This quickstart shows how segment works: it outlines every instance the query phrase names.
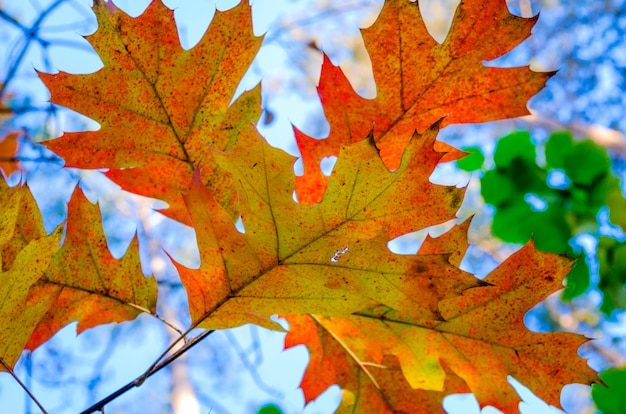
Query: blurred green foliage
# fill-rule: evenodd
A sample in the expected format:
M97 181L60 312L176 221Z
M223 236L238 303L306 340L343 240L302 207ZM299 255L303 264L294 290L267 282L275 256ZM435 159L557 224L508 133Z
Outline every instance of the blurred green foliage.
M591 393L598 409L604 414L622 414L626 413L626 368L610 368L598 374L607 387L599 384L593 384Z
M283 414L283 411L278 407L274 404L270 403L261 407L257 412L257 414Z
M481 182L481 193L486 203L496 207L491 229L494 235L506 242L524 244L532 238L537 248L542 251L581 256L581 248L572 248L571 239L579 234L586 233L596 238L599 281L598 286L604 295L601 311L610 315L614 309L626 309L626 245L624 241L602 235L597 216L601 208L608 207L610 221L626 230L626 200L623 195L618 178L612 173L610 159L605 148L588 139L576 141L568 131L556 132L550 135L539 158L546 160L541 165L537 162L539 147L534 144L528 132L520 131L503 137L498 141L494 154L494 168L484 171ZM590 288L591 280L588 262L582 259L577 261L567 277L563 298L569 300L586 292ZM482 168L484 158L478 147L464 149L472 154L457 163L460 168L470 172Z

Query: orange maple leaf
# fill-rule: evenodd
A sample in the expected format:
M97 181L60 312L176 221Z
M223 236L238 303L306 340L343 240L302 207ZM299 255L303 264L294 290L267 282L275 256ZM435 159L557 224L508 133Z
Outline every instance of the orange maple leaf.
M439 403L450 387L459 387L458 378L475 394L481 406L491 405L508 413L518 411L519 398L507 381L507 375L513 376L550 404L560 407L560 391L564 385L575 382L589 384L597 380L595 373L582 358L574 357L579 346L587 341L584 337L567 333L535 333L527 330L523 321L524 314L535 304L562 287L561 281L570 268L570 261L559 256L536 251L532 245L527 245L507 260L484 280L491 285L466 290L462 296L441 301L438 307L445 320L424 324L404 315L387 312L364 312L348 318L305 317L287 316L291 327L285 341L286 348L301 344L309 345L313 364L305 374L302 385L307 401L315 398L329 385L336 383L357 395L357 412L434 412L421 410L420 403L439 404L437 411L443 412ZM430 391L407 396L399 395L404 386L386 382L397 381L397 368L402 370L409 389ZM396 404L400 399L413 409L398 408ZM322 369L326 369L326 375L319 375Z
M126 255L119 260L114 258L108 249L97 207L91 204L80 192L76 192L70 201L67 229L63 246L60 246L63 227L48 236L44 228L38 206L27 187L8 188L4 182L0 180L0 279L5 281L0 284L0 344L0 357L10 365L14 364L24 348L33 350L46 341L66 324L78 320L78 333L93 326L132 319L143 312L154 313L157 294L156 280L142 275L136 239L132 242Z
M394 255L387 249L387 242L400 235L453 219L464 190L434 185L427 179L442 155L432 149L438 125L420 135L415 135L398 170L392 173L385 168L373 143L366 141L344 148L330 181L329 192L320 204L312 206L298 204L293 199L294 176L290 168L293 158L280 150L272 148L259 137L255 140L241 139L229 153L216 153L213 160L238 183L238 193L245 235L237 231L230 216L211 196L211 192L196 179L186 199L199 244L202 264L198 271L178 266L182 281L189 293L190 309L194 321L205 319L202 326L209 328L225 328L251 322L275 328L269 317L277 313L316 313L330 315L347 315L364 308L382 304L419 319L439 320L437 304L443 297L455 296L468 287L480 285L480 281L451 265L445 255L417 256Z
M101 130L66 134L45 144L63 158L68 166L86 169L109 168L108 176L128 191L168 202L170 207L163 213L179 221L187 222L188 218L181 194L187 187L194 169L200 166L209 182L215 167L202 161L212 149L227 150L239 137L256 133L252 124L261 115L259 89L247 93L230 105L239 82L257 52L262 40L252 34L251 10L247 5L241 5L225 13L216 13L207 32L199 44L190 50L183 50L177 34L172 11L155 0L140 17L132 18L101 0L95 0L94 7L99 26L97 32L87 38L104 62L104 68L93 74L77 75L62 73L52 75L40 73L40 77L51 91L52 102L69 107L99 122ZM222 180L222 197L227 200L231 194L231 185Z
M10 132L0 139L0 170L5 178L8 178L13 172L20 171L19 163L16 157L18 149L18 139L20 135L18 132Z
M435 391L413 388L407 382L397 357L390 354L381 355L379 362L373 362L371 357L361 349L357 350L349 346L350 340L336 335L334 331L327 330L315 315L288 315L284 318L290 323L290 329L284 340L286 349L299 345L306 345L310 356L308 365L301 383L306 403L315 399L331 385L338 384L342 387L342 403L337 413L357 412L362 413L443 413L442 402L445 396L456 393L466 393L471 391L463 380L452 372L447 372L443 390ZM354 328L350 333L361 337L364 333ZM333 322L341 322L341 319L333 318Z
M320 200L327 180L318 169L323 157L337 155L340 145L365 139L371 133L388 168L392 170L398 166L406 144L415 130L422 132L440 118L444 118L442 127L450 124L483 122L514 117L528 114L526 103L530 97L538 92L553 73L538 73L530 71L528 67L514 68L487 67L482 63L504 55L529 36L537 17L528 19L511 15L504 1L485 2L474 0L460 2L447 39L439 45L428 32L420 14L418 3L405 0L386 1L379 17L372 27L363 31L364 41L371 58L377 90L376 99L365 99L356 94L340 69L334 66L325 58L319 84L318 91L330 128L330 134L326 139L315 140L296 130L296 136L304 162L304 175L298 179L298 197L305 202L314 203ZM450 151L449 147L442 147L441 151Z
M78 333L95 326L113 322L119 322L133 319L141 313L154 313L156 305L157 285L154 277L146 278L142 274L136 237L124 257L116 260L109 251L104 233L98 208L90 203L78 190L70 200L66 234L64 244L52 261L44 276L30 289L29 302L36 303L50 297L54 298L52 305L38 323L26 346L31 351L46 341L59 330L70 322L78 321L77 329Z

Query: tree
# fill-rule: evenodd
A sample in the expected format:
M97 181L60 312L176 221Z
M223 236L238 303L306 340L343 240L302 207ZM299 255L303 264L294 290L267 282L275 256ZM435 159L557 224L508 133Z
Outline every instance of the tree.
M482 281L458 269L466 247L467 222L438 239L428 239L417 255L397 255L386 249L388 240L453 219L464 195L459 189L431 184L428 179L436 165L459 158L464 154L435 140L439 128L452 123L481 122L526 114L526 100L543 86L550 74L533 72L526 68L492 68L481 63L503 55L529 35L534 20L511 16L503 2L487 6L476 1L461 4L447 39L440 45L427 34L416 5L405 1L387 2L374 26L363 33L378 87L376 99L364 99L354 93L343 73L326 58L318 90L331 127L329 138L317 142L295 131L304 164L304 175L296 180L292 172L293 158L267 145L251 126L262 113L258 88L232 100L238 84L262 42L252 34L249 8L243 5L215 17L204 40L187 52L180 47L171 11L157 1L135 20L106 3L94 2L100 29L89 39L104 61L104 69L91 75L41 74L55 103L75 109L100 123L100 131L69 133L45 144L71 167L86 169L108 168L106 175L129 192L166 201L165 215L195 228L201 261L199 270L175 263L187 294L192 326L175 341L188 340L178 352L150 368L132 387L216 330L251 323L273 329L281 329L270 317L281 313L291 323L286 345L307 344L313 356L302 386L308 401L335 381L346 390L344 406L367 412L439 409L445 394L471 390L483 405L491 405L514 412L519 401L505 379L512 374L548 402L558 406L561 386L570 382L591 383L596 375L575 353L584 338L562 333L539 334L527 331L522 319L528 309L561 287L572 261L565 257L538 252L530 243ZM119 261L109 253L96 208L77 189L70 202L64 244L59 248L62 227L47 236L37 217L37 209L26 188L3 188L2 265L6 303L2 358L9 371L24 348L35 349L71 320L79 320L79 331L104 323L127 321L142 313L156 315L157 281L142 275L136 241ZM332 177L326 178L317 168L323 157L338 157ZM186 338L193 327L206 329L200 336ZM299 203L292 200L295 187Z

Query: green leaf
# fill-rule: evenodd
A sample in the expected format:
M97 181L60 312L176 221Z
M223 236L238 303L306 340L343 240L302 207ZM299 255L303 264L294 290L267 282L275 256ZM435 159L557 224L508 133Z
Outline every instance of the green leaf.
M612 223L616 224L622 227L622 229L626 229L626 201L620 188L617 185L617 188L613 188L609 193L606 198L606 203L609 208L609 217Z
M469 171L469 172L481 169L485 159L480 147L472 146L474 147L467 147L463 148L462 147L463 151L470 153L470 154L456 161L457 167L465 171Z
M590 271L584 257L582 257L576 261L571 270L566 277L566 286L562 294L562 298L565 300L570 300L586 292L590 285Z
M606 150L590 140L584 140L577 143L564 159L564 169L566 173L574 183L580 184L584 186L592 184L596 178L609 172L610 168L610 160Z
M599 208L605 205L609 205L610 201L614 194L619 196L622 200L621 208L626 208L626 201L623 197L621 191L620 180L612 174L606 174L601 181L594 184L590 191L589 200L589 206L593 211L594 216Z
M552 204L548 206L547 210L540 212L534 212L529 218L530 229L533 234L533 239L536 247L539 251L558 253L564 253L570 249L569 240L571 237L571 230L565 218L566 211L559 205Z
M551 134L545 146L545 151L546 161L549 168L561 169L565 169L565 159L567 155L572 149L574 146L574 141L570 131L559 131Z
M492 227L494 235L507 242L525 244L532 236L537 250L548 252L563 253L570 250L569 241L571 234L570 228L565 218L565 212L561 206L555 205L549 205L545 211L533 211L531 206L521 199L505 206L499 207L494 216Z
M257 412L257 414L282 414L283 412L280 408L273 404L269 404L262 406Z
M498 141L494 156L494 162L498 168L505 168L509 167L514 159L519 158L523 159L531 164L535 164L536 156L536 150L535 146L531 141L530 134L526 131L519 131L510 134L502 138Z
M492 228L494 235L505 241L520 244L525 244L530 239L532 231L531 222L531 218L533 213L530 206L521 199L504 207L498 209L493 219Z
M493 205L498 207L511 201L512 197L516 193L516 189L510 178L506 175L496 170L491 170L486 172L481 181L481 193L486 203Z
M511 161L510 165L507 172L516 187L518 192L520 192L522 197L529 192L539 194L547 192L551 192L551 190L546 183L547 172L542 168L538 166L535 162L531 162L524 158L518 157Z
M614 309L626 309L626 291L623 284L626 280L626 261L623 255L626 254L626 243L622 242L618 242L614 239L607 237L600 237L599 241L597 254L599 266L600 281L599 286L603 293L603 302L600 310L609 316Z
M620 243L614 248L613 253L613 264L612 262L613 271L617 272L620 276L620 282L624 283L626 278L626 243Z
M626 405L626 368L610 368L598 375L608 387L608 388L598 384L593 384L591 393L594 401L597 407L604 414L624 414Z

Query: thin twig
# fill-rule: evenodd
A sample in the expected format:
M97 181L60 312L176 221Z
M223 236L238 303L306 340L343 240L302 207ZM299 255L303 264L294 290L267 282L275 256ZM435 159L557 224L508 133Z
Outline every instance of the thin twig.
M215 330L209 330L188 341L186 337L191 331L195 329L210 316L211 312L207 312L204 316L194 323L173 342L155 361L143 374L97 403L80 413L81 414L89 414L103 409L106 404L114 400L132 388L142 385L145 380L160 370L168 365L209 335ZM186 341L184 345L164 360L163 358L182 340Z
M209 330L203 332L189 341L182 347L161 362L153 365L143 374L111 394L80 413L81 414L90 414L98 411L102 411L105 405L122 395L131 389L139 386L148 378L155 374L162 369L166 367L194 346L201 342L205 338L215 331ZM177 343L181 338L174 342Z
M194 323L173 342L155 361L141 377L136 380L138 386L147 378L148 378L151 371L158 365L159 361L163 359L181 340L185 340L185 345L180 349L186 348L194 339L188 342L186 337L189 333L195 329L211 315L213 311L209 311Z
M149 311L149 310L138 305L132 303L128 303L129 306L154 317L163 323L168 327L176 332L180 335L182 336L186 343L186 336L183 336L183 332L175 326L159 315L155 313L154 314Z
M35 397L31 392L19 378L15 373L13 369L0 357L0 364L5 368L21 387L41 410L43 414L48 414L46 410L44 409L42 405Z

